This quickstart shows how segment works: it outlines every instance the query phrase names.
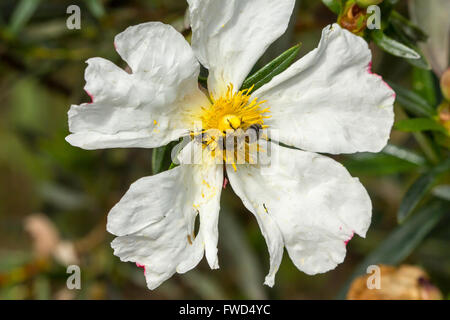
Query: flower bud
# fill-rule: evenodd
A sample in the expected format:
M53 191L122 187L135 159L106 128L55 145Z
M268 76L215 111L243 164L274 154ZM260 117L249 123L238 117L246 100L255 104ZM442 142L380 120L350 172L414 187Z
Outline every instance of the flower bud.
M378 265L379 269L378 274L370 274L356 278L351 285L347 297L348 300L442 300L442 294L439 289L432 285L426 272L419 267L408 265L404 265L397 267L382 265ZM368 288L369 278L379 276L379 288L375 290Z
M367 16L366 9L359 7L354 0L352 0L347 2L345 8L339 16L337 21L340 26L344 28L357 35L362 36L367 25Z
M356 0L356 4L361 8L366 8L370 6L371 5L376 5L380 4L383 0Z
M440 80L440 84L442 93L444 97L447 101L450 101L450 68L448 68L443 74Z

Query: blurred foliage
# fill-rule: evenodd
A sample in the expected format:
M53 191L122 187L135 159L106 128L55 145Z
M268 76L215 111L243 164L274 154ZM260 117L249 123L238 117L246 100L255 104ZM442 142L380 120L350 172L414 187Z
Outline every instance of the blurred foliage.
M220 271L211 271L204 261L195 269L184 275L177 275L154 291L147 290L141 269L130 263L123 263L113 255L109 244L113 237L105 232L106 214L135 180L170 167L167 154L171 147L154 151L135 149L119 149L86 151L72 147L64 139L68 133L66 113L71 103L80 103L90 100L83 90L85 62L88 57L100 56L126 67L114 50L113 37L130 25L154 20L172 24L189 38L184 21L186 2L177 0L94 0L76 1L54 0L1 0L0 8L0 179L0 299L222 299L231 298L322 299L333 298L340 292L342 297L350 280L363 272L367 263L413 264L422 266L446 297L450 295L450 215L448 202L450 198L449 155L449 134L440 124L437 109L443 98L439 88L439 80L419 48L428 35L410 20L406 1L383 1L382 30L373 36L363 35L371 44L374 55L373 70L389 80L397 93L396 122L389 145L379 154L364 153L337 157L367 188L373 202L373 220L366 239L356 238L349 243L346 261L333 271L312 277L299 272L285 255L273 290L263 285L263 279L268 267L268 254L263 238L255 221L229 187L223 192L219 247ZM333 11L319 0L298 1L288 32L271 47L254 68L258 70L284 51L301 42L302 47L295 47L295 55L302 56L317 45L322 28L336 21L344 5L339 1L323 0ZM68 291L65 284L67 277L64 259L57 255L39 256L34 249L33 240L24 229L25 218L34 213L44 213L58 230L60 245L67 244L74 250L82 271L82 290ZM72 3L81 7L81 30L66 29L66 9ZM418 53L421 59L404 59L392 54L392 42L397 49L399 43Z

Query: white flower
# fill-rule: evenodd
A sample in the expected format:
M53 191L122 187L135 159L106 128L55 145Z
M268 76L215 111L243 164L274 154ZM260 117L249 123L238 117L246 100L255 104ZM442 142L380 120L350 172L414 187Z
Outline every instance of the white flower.
M357 178L352 178L343 166L332 159L312 152L331 153L378 152L386 145L393 122L394 92L377 76L370 73L371 53L365 41L335 24L324 28L319 46L255 92L237 92L254 65L271 43L284 33L294 6L294 0L188 0L193 34L191 48L184 38L169 25L153 22L130 27L115 38L116 49L132 70L131 75L103 58L88 59L85 90L92 96L92 103L72 106L69 112L70 144L86 149L128 147L155 148L186 135L199 135L193 124L201 119L204 129L235 130L239 128L245 130L255 124L279 130L280 142L306 151L275 145L271 146L279 155L279 161L273 165L274 175L263 175L258 164L236 164L227 160L225 167L232 188L255 217L267 242L270 255L270 270L264 283L272 287L285 248L298 269L311 275L331 270L344 260L347 242L354 233L364 237L371 221L371 200ZM184 149L179 155L182 165L171 170L136 181L109 214L107 230L118 237L111 243L115 253L122 261L135 262L144 267L148 287L153 290L176 272L184 273L196 266L205 254L211 269L218 268L217 246L220 197L224 176L223 164L216 164L211 152L200 165L187 164L187 153ZM208 86L211 99L198 88L199 62L209 70ZM194 225L198 214L200 219L199 233L194 236Z

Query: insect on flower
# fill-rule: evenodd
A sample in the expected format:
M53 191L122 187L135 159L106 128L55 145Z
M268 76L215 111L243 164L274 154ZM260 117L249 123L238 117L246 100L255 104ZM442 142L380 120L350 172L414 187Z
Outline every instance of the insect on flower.
M357 178L353 178L342 165L330 158L316 153L338 154L360 152L378 152L386 145L393 122L394 93L379 77L370 72L371 53L366 42L335 24L324 28L319 46L259 89L238 90L256 62L272 42L285 32L294 6L294 0L188 0L192 31L192 46L170 26L155 21L130 27L115 37L115 49L132 70L130 74L103 58L89 59L85 75L87 92L92 96L92 103L72 106L69 112L69 144L86 149L119 148L127 147L154 148L186 136L192 139L178 155L180 166L153 176L145 177L133 183L128 191L108 214L107 231L117 236L112 243L114 254L124 261L131 261L143 266L148 287L154 289L177 272L182 274L195 267L205 255L211 269L219 268L217 250L220 197L224 180L224 167L231 187L255 217L268 246L271 266L264 283L272 287L285 247L296 268L311 275L332 270L345 259L347 241L355 234L364 237L371 221L371 201L366 191ZM244 153L244 162L235 162L235 152L229 153L228 136L238 137L251 131L257 133L256 147L259 151L263 139L279 160L270 164L271 174L264 174L263 166ZM208 96L198 88L200 63L209 70ZM193 144L202 156L200 164L191 164L190 157ZM278 140L266 141L263 131L278 131ZM198 233L194 235L194 224L198 217L200 221ZM242 145L232 141L231 145L241 150ZM242 146L248 147L248 139Z

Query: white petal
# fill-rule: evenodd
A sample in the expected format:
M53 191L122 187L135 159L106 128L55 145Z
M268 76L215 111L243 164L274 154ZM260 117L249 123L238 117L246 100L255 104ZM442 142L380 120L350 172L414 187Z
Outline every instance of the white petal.
M371 216L371 201L366 191L357 178L352 178L344 167L332 159L313 153L286 148L271 144L272 162L269 168L264 168L259 165L243 165L238 167L235 173L232 168L227 168L227 173L233 188L243 201L246 207L261 219L265 217L274 221L278 227L270 231L276 234L280 230L286 247L290 257L299 270L311 275L324 272L333 269L344 260L346 252L346 244L354 233L364 237L370 224Z
M262 203L258 204L254 202L253 192L251 189L246 190L247 187L254 187L241 180L240 173L246 174L248 170L244 169L245 173L241 172L241 167L238 168L239 172L235 173L233 168L228 168L227 173L234 191L241 199L246 208L252 212L257 220L259 226L267 244L269 252L270 264L270 268L264 283L271 287L274 285L275 276L281 263L284 247L284 243L281 231L272 216L267 214L264 210Z
M310 151L336 154L367 151L372 152L379 152L387 143L394 120L393 107L395 93L381 78L370 71L371 54L366 41L335 24L324 28L319 46L253 94L259 98L267 101L272 117L266 121L270 128L278 131L280 142Z
M270 44L285 32L296 0L243 0L188 0L192 28L193 32L192 45L200 61L209 71L208 88L215 97L224 93L228 84L232 83L237 91L256 62L266 50Z
M170 26L159 23L152 22L128 28L116 37L115 43L118 51L129 64L134 73L129 74L105 59L99 58L89 59L85 74L86 84L85 89L91 96L93 103L72 106L69 112L69 129L72 134L66 138L73 145L88 149L123 147L136 147L151 148L164 145L186 133L191 121L185 114L189 111L209 103L207 98L198 88L199 65L190 47L181 34Z
M157 175L143 178L131 185L130 189L120 201L110 212L108 216L107 230L118 237L111 244L114 250L114 254L124 261L132 261L144 266L148 287L153 290L176 272L184 273L196 266L203 256L205 249L208 262L212 268L218 268L217 250L218 232L217 226L220 203L220 196L223 179L223 166L204 164L206 165L183 165ZM200 218L200 227L194 239L195 218Z

